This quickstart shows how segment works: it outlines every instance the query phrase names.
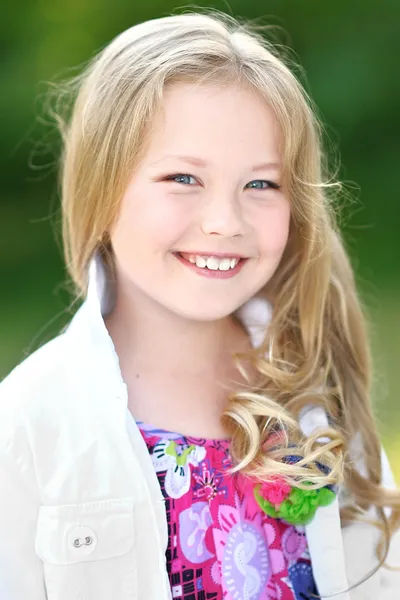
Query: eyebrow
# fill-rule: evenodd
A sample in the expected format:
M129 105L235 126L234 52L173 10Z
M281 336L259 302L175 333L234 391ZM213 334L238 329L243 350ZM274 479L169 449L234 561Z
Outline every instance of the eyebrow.
M198 157L177 155L170 155L163 157L151 165L153 166L165 160L170 159L178 159L197 167L206 168L210 164L203 159ZM259 164L252 167L251 170L253 172L269 169L278 169L281 167L280 163L274 162L266 162Z

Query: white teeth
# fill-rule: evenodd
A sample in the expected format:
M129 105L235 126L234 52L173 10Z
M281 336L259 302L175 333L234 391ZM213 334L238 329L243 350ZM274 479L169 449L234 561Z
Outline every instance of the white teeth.
M231 268L231 259L227 258L226 259L222 259L219 263L219 270L227 271L228 270Z
M232 258L234 259L230 259L230 268L234 268L236 266L240 259L236 258Z
M219 260L213 257L209 257L206 262L206 265L208 269L213 270L218 270L219 266Z
M237 258L227 258L219 259L215 257L206 257L190 255L189 260L190 262L200 268L204 268L206 267L211 270L219 270L226 271L230 269L235 267L240 260Z
M196 256L195 260L196 266L202 268L206 267L207 263L205 259L204 258L200 256Z

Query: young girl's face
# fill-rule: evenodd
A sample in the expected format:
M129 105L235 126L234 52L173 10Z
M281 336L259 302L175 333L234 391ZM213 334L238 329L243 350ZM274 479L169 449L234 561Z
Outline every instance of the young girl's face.
M151 121L147 150L131 179L122 200L119 216L110 233L116 259L117 273L120 287L133 303L141 303L141 307L172 311L175 315L194 320L214 320L228 316L260 290L269 280L278 266L288 238L290 218L290 204L284 190L275 187L281 185L280 162L280 131L273 112L254 91L233 85L217 87L205 84L196 87L181 83L166 89L162 108ZM203 256L223 253L229 256L239 255L246 258L236 269L225 271L204 271L179 257L178 252ZM215 273L226 274L230 277L215 277Z

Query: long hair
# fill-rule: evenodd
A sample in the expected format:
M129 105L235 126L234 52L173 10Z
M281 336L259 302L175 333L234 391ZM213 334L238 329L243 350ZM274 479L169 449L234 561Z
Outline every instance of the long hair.
M341 513L345 524L363 515L372 508L383 531L386 550L380 564L386 556L390 538L399 517L400 495L381 486L381 449L370 401L371 361L366 325L353 274L336 221L335 201L342 189L340 182L330 175L323 147L323 128L311 99L295 74L291 61L254 26L215 11L190 13L159 18L133 26L119 35L88 63L81 74L69 81L66 89L73 95L72 112L65 119L59 110L56 115L63 140L60 175L65 260L78 296L85 297L88 280L88 264L97 250L111 271L115 268L109 231L118 214L121 199L131 176L145 150L147 125L162 102L164 89L178 82L233 84L251 86L273 110L283 133L283 181L291 202L291 222L288 242L279 267L260 294L273 304L273 314L261 345L233 358L249 385L230 394L223 420L231 435L231 450L235 463L234 470L262 480L280 472L293 486L343 484L353 499ZM299 412L307 403L323 406L329 417L329 426L308 437L299 428ZM354 468L350 442L359 439L365 466L364 476ZM278 428L286 434L281 446L265 449L268 434ZM295 465L282 460L294 442L303 460ZM257 384L251 386L245 365L248 360L258 374ZM331 468L326 474L313 465L317 460ZM393 507L391 519L385 517L383 506Z

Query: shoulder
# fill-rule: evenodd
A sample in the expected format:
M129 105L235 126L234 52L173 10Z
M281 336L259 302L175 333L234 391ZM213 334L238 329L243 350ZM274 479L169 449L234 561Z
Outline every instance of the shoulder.
M361 435L359 433L354 436L349 445L349 457L358 472L364 477L368 477L367 466L367 456ZM381 446L381 456L382 478L382 485L387 488L395 488L397 487L390 465L387 455L383 446Z
M0 384L0 407L4 402L6 397L10 395L14 396L28 389L32 391L36 388L45 386L58 376L62 370L62 360L68 352L68 341L64 333L46 343L26 358L11 371L3 380Z
M71 367L73 354L67 334L63 333L45 344L25 359L10 372L0 384L0 437L13 435L18 427L22 427L22 422L26 420L32 412L40 413L50 402L57 398L57 394L67 386L71 376Z

